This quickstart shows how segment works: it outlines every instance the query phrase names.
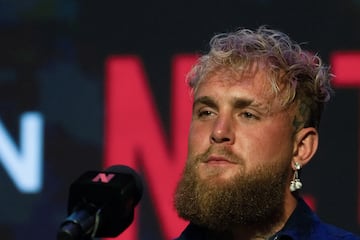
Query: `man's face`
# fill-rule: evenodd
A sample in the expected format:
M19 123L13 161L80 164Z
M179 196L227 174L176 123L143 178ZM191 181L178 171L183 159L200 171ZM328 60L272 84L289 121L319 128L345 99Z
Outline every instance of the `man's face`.
M229 71L224 71L211 75L200 83L194 95L193 115L190 129L187 164L183 178L180 182L175 199L175 203L180 214L192 221L210 225L214 223L213 229L217 229L226 224L236 223L252 224L257 221L265 222L267 218L274 217L275 212L282 213L285 192L288 188L291 171L291 161L294 149L293 142L294 130L292 124L292 113L280 106L279 101L271 91L271 87L265 72L260 69L255 75L235 75ZM238 216L232 215L235 210L239 212ZM206 218L215 218L207 223ZM197 219L198 215L203 215L203 219ZM224 216L218 214L225 211ZM184 207L189 209L181 211ZM213 211L219 211L214 215Z
M228 180L239 174L249 174L259 168L281 163L288 164L290 170L290 163L293 152L293 138L294 130L292 124L292 119L289 112L283 109L270 89L270 84L264 71L258 71L256 74L248 77L244 74L239 78L228 72L223 72L213 75L201 82L194 96L193 115L190 129L188 151L188 161L196 161L196 173L202 181L211 180L220 182Z

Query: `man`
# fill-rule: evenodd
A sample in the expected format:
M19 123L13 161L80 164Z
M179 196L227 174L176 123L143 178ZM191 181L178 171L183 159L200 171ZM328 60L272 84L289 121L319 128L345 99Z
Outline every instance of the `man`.
M192 119L189 136L188 151L188 158L182 178L179 183L175 196L175 206L180 217L190 221L189 225L180 236L178 240L207 239L317 239L360 239L354 235L324 223L315 215L297 193L302 186L299 176L299 170L309 162L317 150L319 122L324 105L329 99L332 91L330 84L331 75L318 56L305 52L285 34L265 27L261 27L255 31L244 29L229 33L216 35L211 41L209 53L202 56L189 74L189 83L194 96Z

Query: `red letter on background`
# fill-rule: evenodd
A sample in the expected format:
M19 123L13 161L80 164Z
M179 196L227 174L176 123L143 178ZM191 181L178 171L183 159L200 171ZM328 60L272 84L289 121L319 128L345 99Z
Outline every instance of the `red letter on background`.
M351 87L360 88L360 52L351 51L353 52L335 52L331 57L331 62L332 72L335 74L334 83L336 87Z
M173 194L184 165L186 159L187 135L191 117L191 97L185 83L185 76L196 59L195 55L183 55L176 57L173 61L172 72L171 136L170 140L166 139L146 77L141 61L135 56L109 58L106 64L106 99L105 142L105 165L123 164L136 169L142 166L147 185L155 206L165 240L170 239L180 234L186 223L178 217L173 207ZM116 239L136 240L136 221Z
M360 88L360 51L352 51L350 52L338 52L334 53L331 57L331 65L335 76L334 83L336 87L349 87ZM360 223L360 192L358 189L358 223ZM360 185L360 150L357 156L359 156L358 165L358 181ZM360 138L360 130L359 132L359 140Z

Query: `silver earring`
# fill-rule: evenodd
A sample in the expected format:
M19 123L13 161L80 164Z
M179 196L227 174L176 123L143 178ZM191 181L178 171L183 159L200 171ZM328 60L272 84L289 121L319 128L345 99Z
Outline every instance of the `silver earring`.
M295 168L294 172L293 179L290 184L290 191L293 192L302 188L302 184L299 178L299 173L297 172L301 169L301 165L299 163L295 162Z

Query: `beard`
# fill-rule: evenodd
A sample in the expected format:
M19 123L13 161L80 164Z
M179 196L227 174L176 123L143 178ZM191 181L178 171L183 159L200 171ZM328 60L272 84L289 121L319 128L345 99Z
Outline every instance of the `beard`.
M285 190L288 186L289 172L289 167L288 163L261 166L251 172L245 173L240 172L229 180L220 179L221 169L215 171L205 179L200 179L197 173L197 165L205 159L209 153L205 153L193 159L188 160L184 170L182 178L179 182L175 193L174 202L175 207L180 217L197 225L219 232L225 232L237 226L250 227L261 232L266 232L277 223L280 221L284 213L284 200ZM227 155L235 158L232 153L227 152Z

